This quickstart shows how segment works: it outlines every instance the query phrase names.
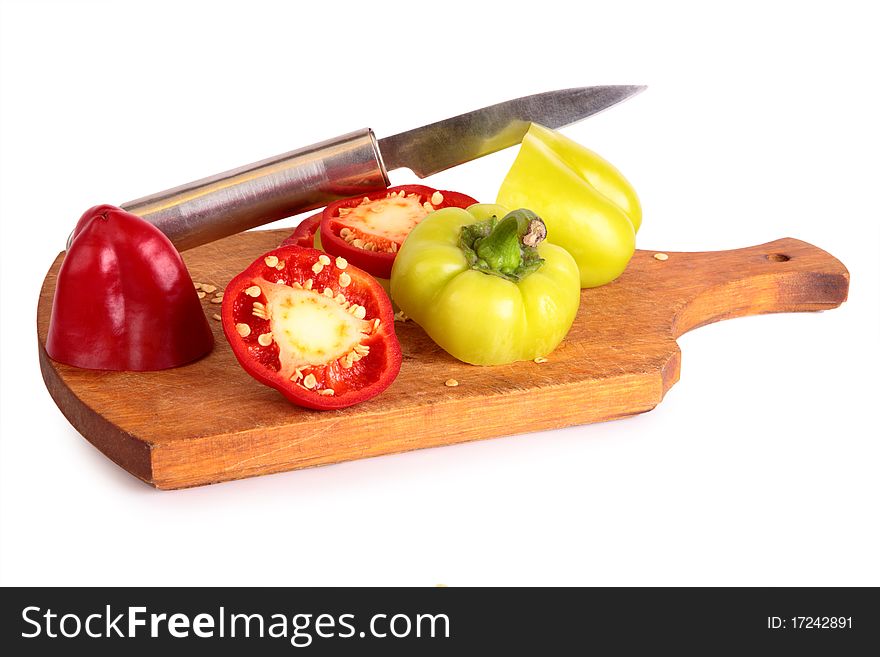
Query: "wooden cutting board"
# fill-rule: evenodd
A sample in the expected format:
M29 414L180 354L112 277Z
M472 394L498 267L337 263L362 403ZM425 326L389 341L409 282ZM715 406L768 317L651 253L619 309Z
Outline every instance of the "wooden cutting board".
M722 252L668 253L668 259L658 259L654 252L638 251L624 274L610 285L583 291L580 311L567 338L545 363L523 362L505 366L478 367L460 363L437 347L413 321L394 323L405 355L399 377L381 396L341 411L310 411L291 405L277 392L253 380L237 363L217 321L211 320L217 344L213 352L198 362L171 370L142 373L81 370L51 361L44 349L57 272L65 255L60 253L45 278L39 301L37 322L41 370L49 391L64 415L83 436L116 463L155 488L175 489L415 449L608 420L645 412L655 407L680 376L680 351L675 339L691 329L723 319L762 313L812 311L834 308L847 299L849 275L842 263L821 249L794 239L783 239L764 245ZM277 246L290 230L242 233L183 253L193 279L222 287L259 255ZM220 309L207 296L202 303L209 318ZM447 379L457 379L458 387L446 387Z

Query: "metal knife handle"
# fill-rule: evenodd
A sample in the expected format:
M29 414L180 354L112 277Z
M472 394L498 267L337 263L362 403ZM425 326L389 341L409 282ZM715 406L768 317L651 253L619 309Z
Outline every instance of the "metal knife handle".
M156 225L181 251L301 212L323 206L336 199L383 189L390 184L373 131L363 129L145 197L122 204L122 208Z

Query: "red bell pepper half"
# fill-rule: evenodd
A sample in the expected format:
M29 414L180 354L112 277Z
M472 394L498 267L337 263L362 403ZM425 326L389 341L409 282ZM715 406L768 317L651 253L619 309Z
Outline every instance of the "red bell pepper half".
M432 211L447 207L466 208L476 203L475 199L461 193L434 189L420 185L404 185L365 195L336 201L325 208L321 217L320 232L322 245L328 253L343 257L356 266L379 278L389 279L396 254L411 230ZM303 228L302 235L310 228L310 224Z
M56 361L87 369L147 371L176 367L197 359L210 352L214 344L213 336L190 276L180 255L166 236L145 220L111 205L99 205L85 212L76 225L73 240L58 274L46 345L47 354Z
M293 403L316 410L340 409L374 397L390 385L400 370L402 355L394 330L391 302L377 281L365 272L351 265L342 257L331 256L315 249L291 245L280 247L261 256L226 286L221 313L223 330L239 363L255 379L278 390Z

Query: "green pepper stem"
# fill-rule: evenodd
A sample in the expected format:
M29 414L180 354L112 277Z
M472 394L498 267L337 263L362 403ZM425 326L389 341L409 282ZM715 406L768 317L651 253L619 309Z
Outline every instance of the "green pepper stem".
M504 274L512 274L519 268L523 260L522 247L533 248L545 238L547 233L545 224L541 219L529 211L521 209L511 212L495 226L487 236L476 241L475 250L478 257L486 262L491 269Z
M536 247L548 235L545 223L530 210L520 209L509 213L500 221L496 216L462 227L459 237L459 246L470 268L488 274L495 275L514 282L518 282L541 267L544 261L540 256Z

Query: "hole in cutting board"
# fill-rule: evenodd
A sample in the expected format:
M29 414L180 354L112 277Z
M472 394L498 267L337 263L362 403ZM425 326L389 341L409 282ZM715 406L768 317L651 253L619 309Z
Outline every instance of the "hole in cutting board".
M778 253L771 253L766 256L767 259L773 262L785 262L791 260L790 256L784 254Z

